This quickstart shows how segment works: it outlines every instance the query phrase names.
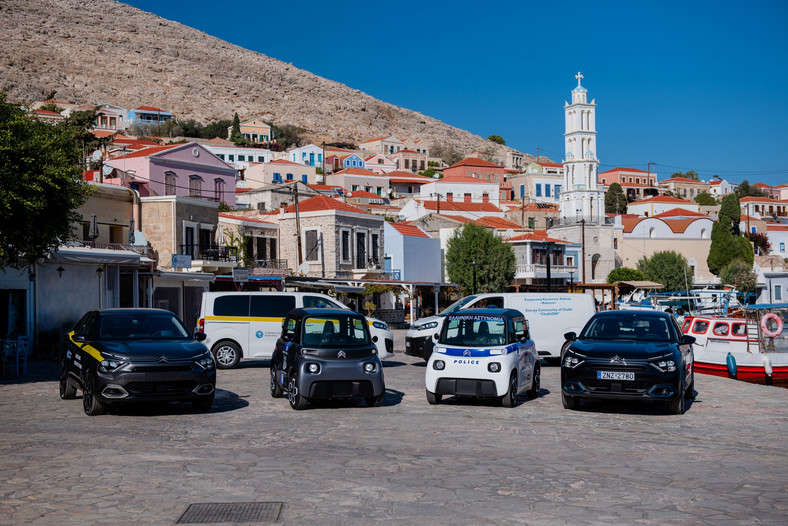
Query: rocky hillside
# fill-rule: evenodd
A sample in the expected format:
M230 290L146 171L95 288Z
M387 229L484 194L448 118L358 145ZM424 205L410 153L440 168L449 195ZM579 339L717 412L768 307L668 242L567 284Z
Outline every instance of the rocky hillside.
M506 149L469 132L447 125L433 118L377 100L355 89L320 77L265 55L238 47L194 29L112 0L1 0L0 9L0 89L6 89L10 100L30 102L52 98L79 103L111 103L130 108L147 105L169 109L179 118L192 118L202 123L229 118L236 112L243 118L260 118L281 125L291 124L305 128L314 136L356 142L388 134L427 140L429 145L450 146L462 153L493 149L500 153Z

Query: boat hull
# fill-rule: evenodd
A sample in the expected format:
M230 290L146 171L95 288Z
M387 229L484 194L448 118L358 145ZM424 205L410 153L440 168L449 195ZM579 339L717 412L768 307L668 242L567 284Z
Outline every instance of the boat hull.
M773 366L771 378L766 372L766 367L762 365L745 365L737 362L736 375L736 379L747 382L768 385L773 385L788 386L788 365L784 366ZM699 361L696 355L694 365L694 369L696 373L729 378L731 375L725 362L721 363L715 363Z

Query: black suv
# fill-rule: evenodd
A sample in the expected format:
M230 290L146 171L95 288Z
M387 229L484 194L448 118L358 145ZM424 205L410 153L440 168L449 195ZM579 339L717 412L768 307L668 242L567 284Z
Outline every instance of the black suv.
M105 413L107 406L132 401L190 401L196 410L209 411L214 401L216 377L215 362L207 347L200 342L205 338L204 334L192 335L180 319L170 311L155 309L106 309L87 312L66 337L66 345L61 359L60 394L61 399L74 399L78 388L83 391L83 405L85 413L92 416Z

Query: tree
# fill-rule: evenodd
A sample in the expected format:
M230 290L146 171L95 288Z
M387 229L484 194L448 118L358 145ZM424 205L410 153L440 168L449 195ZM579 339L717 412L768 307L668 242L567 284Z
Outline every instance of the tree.
M752 242L755 247L760 255L768 255L771 250L771 245L768 236L762 233L754 232L756 233L749 232L745 232L745 235L750 242Z
M511 246L485 228L473 223L469 223L456 231L448 243L446 255L446 268L451 281L462 286L464 291L473 291L473 277L474 267L471 263L476 262L476 292L501 292L507 290L514 276L516 260Z
M283 151L293 147L298 147L302 146L306 139L305 132L308 131L304 128L292 125L284 125L280 127L272 123L268 123L271 127L273 135Z
M752 264L741 260L734 260L727 265L721 270L719 275L722 283L735 285L738 291L749 293L756 292L757 286L757 275L753 270Z
M497 135L489 135L487 139L488 140L492 142L494 142L498 144L505 145L506 143L504 139L501 136Z
M739 259L746 262L752 263L754 259L753 249L749 241L744 237L739 235L739 225L741 218L741 211L738 198L735 194L730 194L723 198L717 220L712 226L711 239L711 244L707 258L707 263L709 270L716 275L727 265L735 259Z
M607 283L615 283L621 281L646 281L646 276L642 271L626 267L622 267L613 270L608 274Z
M605 213L625 214L627 211L627 199L622 187L619 183L612 182L605 194Z
M57 113L62 113L65 109L52 102L48 102L46 103L41 105L39 109L47 111L51 111Z
M200 136L202 138L209 139L218 137L223 138L227 138L227 129L233 124L231 120L226 119L212 122L202 128Z
M419 175L432 178L434 175L438 173L437 171L431 168L429 168L423 172L419 172Z
M676 172L671 175L671 178L680 177L695 180L699 180L699 175L695 172L696 171L690 170L685 173L681 172Z
M685 257L674 251L663 251L654 253L650 258L641 258L638 263L638 269L645 275L646 279L652 281L664 284L666 290L685 290L692 287L693 283L693 275L692 270L689 266Z
M75 127L74 123L77 119L54 125L28 118L18 105L7 103L5 92L0 92L0 205L3 221L0 231L0 270L8 268L24 269L73 237L73 224L82 220L77 210L88 198L91 188L81 179L83 147L86 143L86 136L91 135L87 129Z
M746 197L761 197L759 198L769 197L769 195L765 192L756 187L750 185L746 179L737 187L736 194L739 198Z
M702 192L696 196L694 200L697 203L702 206L713 206L717 204L716 199L707 192Z

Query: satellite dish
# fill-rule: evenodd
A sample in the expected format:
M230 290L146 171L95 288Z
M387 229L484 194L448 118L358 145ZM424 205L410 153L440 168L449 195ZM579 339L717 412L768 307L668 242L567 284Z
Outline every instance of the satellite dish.
M352 192L348 192L347 195L347 197L352 197Z
M111 164L107 163L103 165L102 170L103 175L106 176L110 175L114 170L114 168Z
M95 150L91 155L92 159L97 162L101 160L102 156L102 152L99 150Z
M300 274L308 274L309 270L310 270L310 266L308 262L303 262L297 269Z

